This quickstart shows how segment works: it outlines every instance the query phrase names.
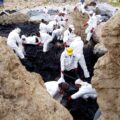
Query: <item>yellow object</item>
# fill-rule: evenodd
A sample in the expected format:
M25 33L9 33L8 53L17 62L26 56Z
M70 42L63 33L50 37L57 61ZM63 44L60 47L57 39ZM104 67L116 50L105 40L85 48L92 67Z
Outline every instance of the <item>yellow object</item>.
M67 54L70 56L73 54L73 49L69 47L69 48L66 49Z

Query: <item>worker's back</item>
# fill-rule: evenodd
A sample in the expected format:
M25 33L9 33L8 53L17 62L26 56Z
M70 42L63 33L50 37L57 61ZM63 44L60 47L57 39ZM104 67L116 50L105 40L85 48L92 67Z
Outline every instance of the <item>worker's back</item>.
M70 46L72 49L73 47L73 50L74 54L78 55L82 55L83 54L83 50L84 44L82 40L77 38L77 36L72 42Z
M12 30L8 36L7 43L8 45L12 44L16 44L18 42L19 38L19 34L14 30L13 31Z

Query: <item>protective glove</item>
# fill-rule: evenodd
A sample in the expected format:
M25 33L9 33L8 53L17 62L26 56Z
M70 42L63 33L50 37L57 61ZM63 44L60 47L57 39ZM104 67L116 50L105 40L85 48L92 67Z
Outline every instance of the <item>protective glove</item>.
M67 43L65 41L64 46L65 48L68 47Z
M43 44L40 42L37 43L38 47L39 46Z
M90 31L92 34L94 30L94 29L93 27Z

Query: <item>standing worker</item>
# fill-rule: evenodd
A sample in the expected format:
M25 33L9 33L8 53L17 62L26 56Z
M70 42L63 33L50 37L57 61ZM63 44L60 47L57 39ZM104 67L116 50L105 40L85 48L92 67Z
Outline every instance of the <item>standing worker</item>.
M75 30L74 25L69 25L69 28L64 32L63 43L64 41L64 46L67 47L68 46L69 47L72 41L75 36L74 31Z
M66 48L61 55L60 61L61 63L61 77L67 82L72 85L74 85L74 81L79 78L78 74L77 74L78 60L76 56L74 55L73 50L73 49L69 47L70 48Z
M88 25L88 26L85 31L85 32L87 35L86 42L90 41L91 38L95 28L97 25L97 18L95 13L92 12L94 11L90 11L89 15L90 13L90 17L88 21L84 26Z
M42 19L39 26L39 30L42 32L46 32L47 34L47 25L44 19Z
M74 54L78 57L79 63L84 73L85 78L89 78L90 77L89 72L87 68L84 56L83 51L84 44L82 40L81 41L81 37L78 36L76 37L75 38L71 44L70 47L73 48Z
M19 28L17 28L15 29L9 33L7 41L7 45L13 49L16 53L17 55L20 59L24 59L25 58L23 50L22 46L21 48L22 42L21 44L22 40L21 41L19 34L20 36L21 29Z

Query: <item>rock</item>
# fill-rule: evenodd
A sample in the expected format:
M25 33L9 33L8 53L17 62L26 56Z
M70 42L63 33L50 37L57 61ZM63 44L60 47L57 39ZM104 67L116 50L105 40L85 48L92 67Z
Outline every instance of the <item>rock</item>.
M107 52L107 48L105 48L104 44L99 43L95 45L93 52L98 58L102 56Z
M18 11L17 13L9 15L5 15L7 14L0 16L0 25L11 24L23 23L27 21L28 21L29 17L27 15L19 13Z
M72 14L73 24L75 27L75 34L81 36L81 37L83 41L86 40L86 36L85 31L86 27L84 27L84 25L88 20L88 15L87 14L83 14L77 10L75 11L73 11Z
M120 118L120 97L120 51L119 53L120 49L120 21L119 23L120 17L120 11L118 11L111 19L106 22L102 30L101 38L103 43L108 50L108 51L104 56L99 59L95 66L94 76L92 80L92 83L95 88L96 88L98 95L98 103L102 114L99 120L119 120Z
M0 56L0 103L0 120L72 120L72 118L68 111L56 101L52 99L45 89L42 79L38 74L27 72L25 68L21 65L19 60L16 56L13 51L6 46L5 40L2 40L4 39L0 37L0 51L1 49Z
M101 33L102 35L102 29L105 24L105 22L100 23L95 29L95 32L93 34L93 38L96 43L102 43L102 38Z

